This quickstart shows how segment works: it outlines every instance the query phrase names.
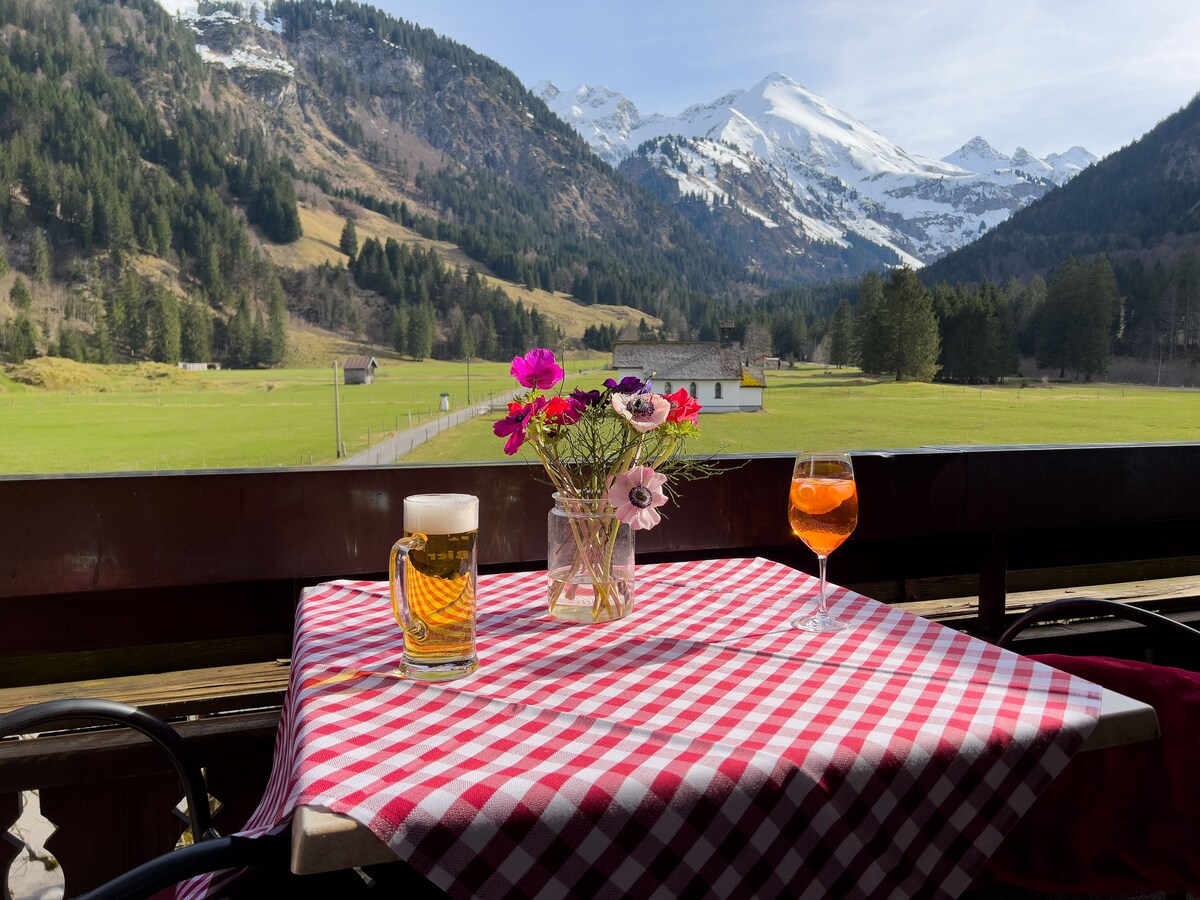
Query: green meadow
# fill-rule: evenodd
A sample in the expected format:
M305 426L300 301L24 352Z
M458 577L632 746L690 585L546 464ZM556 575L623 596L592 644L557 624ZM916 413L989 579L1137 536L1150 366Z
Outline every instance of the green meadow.
M467 402L467 370L463 362L382 360L374 385L338 385L336 414L333 367L260 371L228 370L191 373L160 365L88 366L57 359L44 359L20 376L44 383L31 385L0 375L0 474L283 466L331 463L337 459L337 423L348 456L398 430L427 423L438 416L441 392L449 393L452 408L458 409ZM472 402L512 389L507 364L471 362L470 387Z
M86 366L54 358L0 377L0 474L285 466L333 463L337 458L333 368L188 373L158 365ZM701 416L701 434L690 449L698 454L992 444L1200 441L1200 392L1115 385L1043 384L1012 379L1002 385L975 387L882 381L851 371L808 367L769 373L763 411ZM441 392L449 393L452 408L460 409L467 401L467 370L463 362L383 360L374 385L337 387L341 439L349 456L407 427L427 424L438 415ZM444 432L402 458L410 462L504 459L487 417ZM515 387L505 363L471 363L471 400L502 399ZM568 386L598 387L606 375L598 368L601 358L568 362Z
M690 445L696 454L880 449L956 445L1200 441L1200 392L1103 384L1038 383L1012 379L1002 385L978 387L886 381L862 375L854 370L829 370L816 366L768 373L763 411L700 416L701 435ZM406 455L408 461L447 461L501 458L502 452L487 423L476 421L437 438Z

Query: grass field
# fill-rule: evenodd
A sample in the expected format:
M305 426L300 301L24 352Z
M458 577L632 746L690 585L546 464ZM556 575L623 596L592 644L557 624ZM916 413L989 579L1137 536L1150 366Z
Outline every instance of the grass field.
M332 367L262 371L219 371L191 373L153 364L108 367L88 366L57 359L41 359L25 377L42 378L48 386L31 386L0 375L0 474L274 466L333 462L337 451ZM454 409L466 402L467 376L465 363L385 360L372 386L338 386L342 442L350 455L398 429L428 421L438 413L441 392L448 392ZM471 400L512 389L506 363L471 363Z
M0 472L4 474L247 467L330 463L336 459L334 396L331 367L191 373L153 364L101 367L43 358L11 376L0 375ZM1200 439L1200 392L1110 385L1061 385L1022 388L1019 381L986 388L890 382L813 367L769 373L764 411L701 416L701 435L692 448L695 453L791 452L797 449L880 449L938 445L1171 441ZM454 409L466 404L467 374L464 362L383 360L374 386L338 386L342 440L351 455L400 429L427 422L437 414L441 392L448 392ZM490 419L480 419L435 438L404 458L412 462L504 459L500 441L491 434ZM471 400L503 395L515 388L506 363L471 363ZM603 379L603 356L568 361L569 382L595 388Z
M818 366L768 373L763 412L700 416L701 436L691 445L694 453L792 452L802 448L815 450L912 448L919 446L1174 441L1200 440L1200 392L1111 385L1056 384L1050 387L1022 387L1020 379L998 386L974 387L883 381L846 370L829 372ZM413 462L501 458L502 453L486 422L474 422L415 449L406 459Z

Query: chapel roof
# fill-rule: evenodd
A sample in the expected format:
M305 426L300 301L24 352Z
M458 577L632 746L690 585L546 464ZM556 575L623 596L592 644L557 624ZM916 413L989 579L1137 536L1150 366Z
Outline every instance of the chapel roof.
M738 352L731 348L723 348L716 342L680 341L676 342L617 342L613 349L613 366L617 369L640 368L646 376L652 375L659 380L722 379L741 379L742 368Z

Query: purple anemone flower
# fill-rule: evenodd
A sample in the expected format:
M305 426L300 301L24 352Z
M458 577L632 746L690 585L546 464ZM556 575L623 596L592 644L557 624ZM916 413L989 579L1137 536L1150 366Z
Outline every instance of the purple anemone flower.
M520 449L526 438L526 430L533 417L545 407L546 402L545 398L539 397L530 403L522 405L514 402L509 404L509 415L503 419L493 424L493 432L498 437L507 437L504 449L506 455L513 455Z
M645 387L645 383L639 378L632 376L626 376L618 383L612 378L606 379L603 384L614 393L621 394L636 394L642 392Z
M583 408L600 405L602 401L602 392L598 390L585 391L579 388L575 388L568 396L579 404Z

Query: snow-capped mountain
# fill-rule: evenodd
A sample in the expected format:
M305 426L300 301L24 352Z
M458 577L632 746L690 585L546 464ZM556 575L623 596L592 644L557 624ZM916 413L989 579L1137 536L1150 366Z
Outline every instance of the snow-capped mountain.
M1079 146L1043 160L1020 148L1010 158L977 136L940 161L908 153L892 141L783 74L773 73L749 90L736 90L710 103L693 105L677 116L643 116L627 98L607 88L584 86L568 92L543 81L533 91L588 141L599 155L666 199L678 203L701 230L729 234L731 227L753 244L745 249L745 263L776 268L781 259L791 258L794 268L818 268L832 275L883 262L922 265L964 245L1096 160Z
M1063 184L1088 165L1096 161L1096 157L1083 148L1076 146L1061 154L1050 154L1044 159L1040 159L1021 146L1009 157L994 148L982 137L977 135L952 154L942 157L942 161L977 174L984 175L1016 171L1051 180L1057 185Z
M915 155L783 74L774 73L750 89L732 91L709 103L692 105L677 116L643 115L629 99L609 88L585 85L567 92L546 81L532 89L559 117L574 127L601 157L686 217L727 259L772 281L836 277L893 264L923 265L965 245L1081 170L1096 158L1078 146L1041 160L1019 147L1010 158L978 136L941 160ZM296 48L279 34L280 25L253 6L253 21L221 9L199 16L196 0L160 0L195 31L203 58L232 70L241 87L277 109L290 109L303 101L293 71ZM378 117L375 100L371 112L329 109L345 128L350 119L377 143L396 142L395 126ZM498 155L507 161L505 172L523 171L530 158L515 144ZM435 101L421 106L422 117L451 116L453 109ZM404 52L385 40L363 49L370 57ZM475 141L478 132L451 144L459 151ZM480 159L497 159L493 145Z

